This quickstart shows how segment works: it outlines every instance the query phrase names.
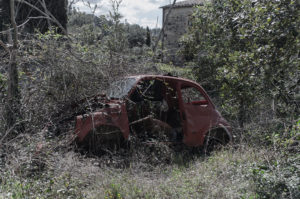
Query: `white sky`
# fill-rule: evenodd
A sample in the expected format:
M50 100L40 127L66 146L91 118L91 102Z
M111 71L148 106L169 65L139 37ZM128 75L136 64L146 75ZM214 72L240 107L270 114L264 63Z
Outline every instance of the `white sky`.
M123 21L127 20L128 23L133 24L138 24L144 27L149 26L150 28L161 27L162 17L162 11L159 7L169 4L173 2L173 0L123 0L120 7L120 11L123 16ZM96 3L98 7L96 11L96 15L108 15L108 11L111 10L111 5L110 0L84 0L90 2L93 7ZM83 12L91 13L91 9L82 2L80 0L74 7L78 9ZM178 2L183 0L177 0Z

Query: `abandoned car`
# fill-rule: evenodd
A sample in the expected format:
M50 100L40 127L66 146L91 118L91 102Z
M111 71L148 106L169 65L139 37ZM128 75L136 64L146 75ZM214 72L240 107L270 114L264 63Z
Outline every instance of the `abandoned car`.
M75 133L77 136L77 142L91 147L90 150L99 150L104 145L108 143L115 145L119 145L122 140L129 140L132 136L145 138L143 139L160 138L163 142L178 143L182 143L188 146L196 147L201 146L210 146L216 143L226 144L232 141L231 127L216 109L210 98L204 90L198 83L185 79L172 76L154 75L140 75L138 76L130 76L112 83L106 93L92 97L87 104L89 111L76 117L76 126Z

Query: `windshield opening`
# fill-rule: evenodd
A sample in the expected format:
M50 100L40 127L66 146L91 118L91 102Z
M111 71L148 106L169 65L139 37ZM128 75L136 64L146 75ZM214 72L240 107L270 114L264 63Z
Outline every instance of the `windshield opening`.
M136 82L137 80L134 78L124 78L126 79L119 80L112 83L107 90L107 94L109 98L118 98L118 99L122 98L128 94L128 93Z

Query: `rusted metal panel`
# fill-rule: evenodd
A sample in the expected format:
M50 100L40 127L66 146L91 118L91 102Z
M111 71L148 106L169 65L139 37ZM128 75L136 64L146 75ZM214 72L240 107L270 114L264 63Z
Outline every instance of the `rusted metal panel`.
M100 110L100 111L88 114L82 115L76 117L76 126L75 133L78 137L80 141L84 141L83 140L87 135L91 131L99 126L104 125L115 126L119 128L123 134L124 138L128 140L129 134L129 125L127 113L126 108L124 103L120 104L115 104L116 107L112 108L105 108Z
M88 134L98 127L104 125L118 127L122 133L124 138L128 139L130 133L149 133L154 133L154 131L160 131L166 134L172 141L176 142L180 141L189 146L200 146L204 144L205 137L210 130L214 128L221 128L228 134L228 138L232 141L231 129L228 123L215 108L214 104L201 86L195 82L186 79L175 77L155 75L141 75L139 76L133 76L125 78L124 82L118 80L117 84L122 88L117 88L107 97L102 99L103 101L101 108L91 113L77 116L75 133L77 134L79 141L83 141ZM194 93L185 93L191 89Z

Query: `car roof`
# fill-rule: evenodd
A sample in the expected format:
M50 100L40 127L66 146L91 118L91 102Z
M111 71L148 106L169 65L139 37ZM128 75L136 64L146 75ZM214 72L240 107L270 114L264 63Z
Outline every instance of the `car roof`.
M131 76L127 76L127 78L134 78L138 81L142 80L140 79L155 78L164 79L168 80L179 81L187 83L194 85L196 85L201 88L201 89L204 93L208 100L209 100L213 107L215 107L215 106L209 96L200 84L194 81L187 79L173 76L167 75L135 75Z
M163 79L174 80L186 82L193 84L195 84L199 85L200 84L196 82L188 79L178 77L174 76L166 75L134 75L132 76L128 76L128 78L134 78L138 80L146 78L158 78Z

